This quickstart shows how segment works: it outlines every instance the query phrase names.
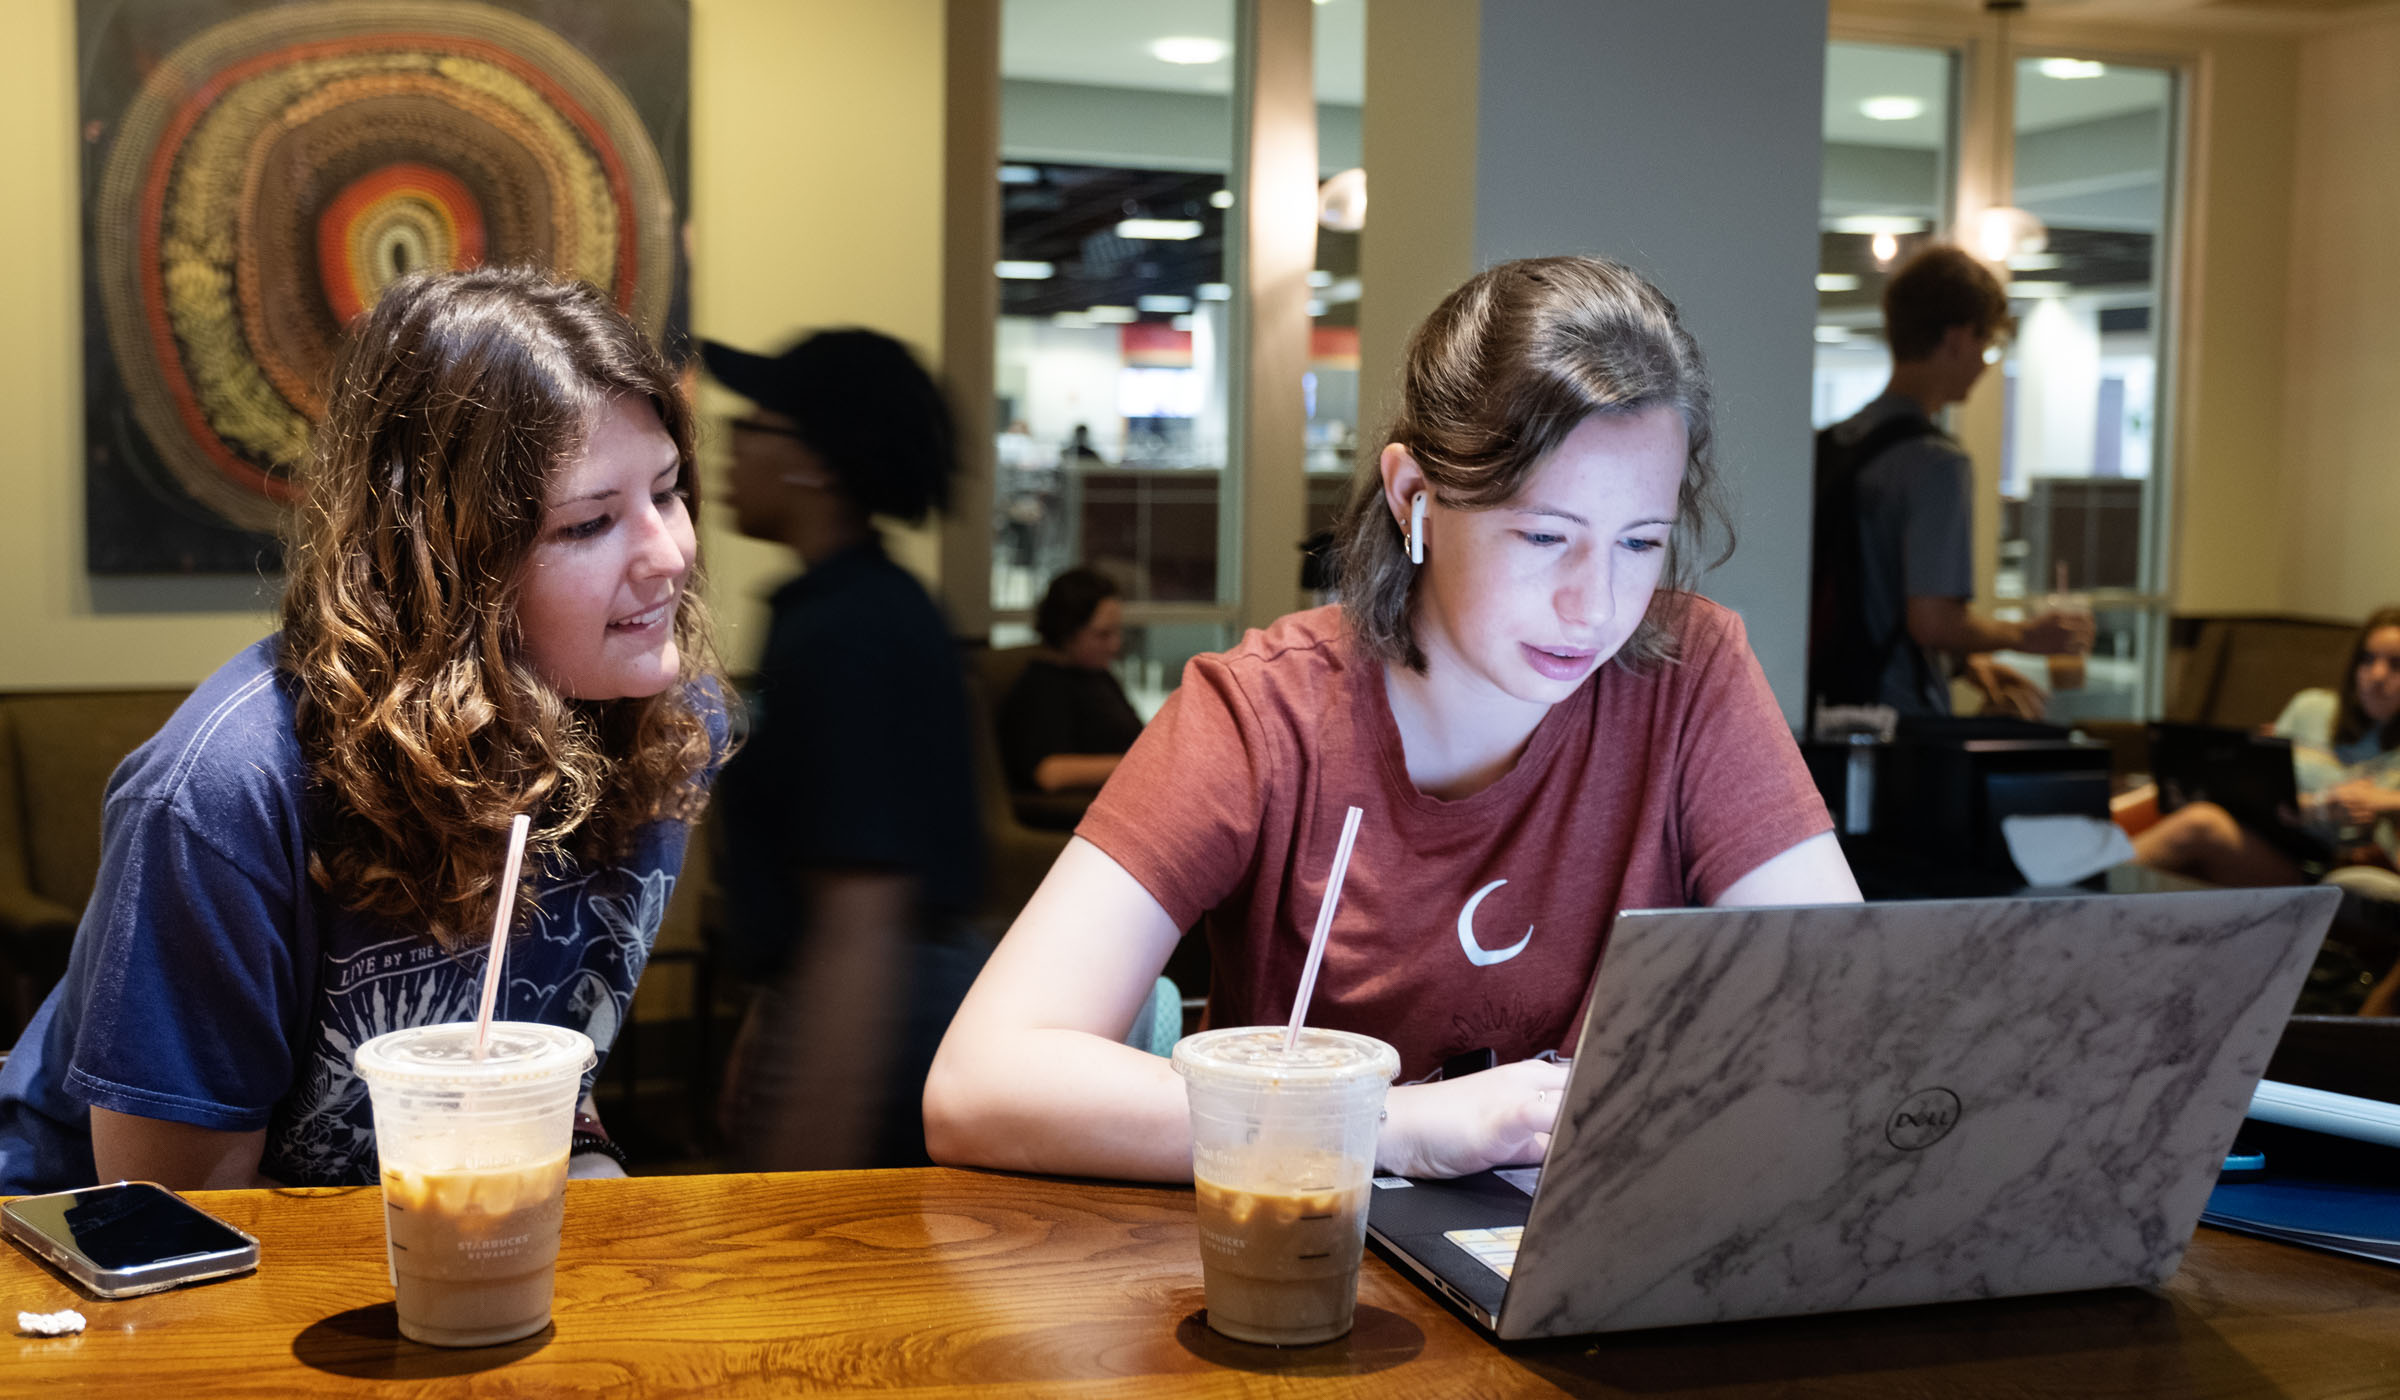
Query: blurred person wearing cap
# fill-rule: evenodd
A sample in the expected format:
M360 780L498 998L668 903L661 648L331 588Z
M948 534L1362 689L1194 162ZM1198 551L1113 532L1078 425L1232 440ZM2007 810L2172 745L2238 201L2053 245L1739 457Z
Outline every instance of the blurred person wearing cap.
M772 357L704 342L708 372L754 406L732 421L728 503L743 534L790 547L805 571L775 590L753 698L754 731L721 785L732 970L758 986L731 1058L724 1104L728 1130L752 1164L769 1169L860 1167L925 1162L918 1094L939 1035L982 959L967 920L980 895L981 847L962 670L944 617L919 580L887 556L874 517L916 524L944 503L956 463L954 427L939 389L900 342L866 329L816 332Z

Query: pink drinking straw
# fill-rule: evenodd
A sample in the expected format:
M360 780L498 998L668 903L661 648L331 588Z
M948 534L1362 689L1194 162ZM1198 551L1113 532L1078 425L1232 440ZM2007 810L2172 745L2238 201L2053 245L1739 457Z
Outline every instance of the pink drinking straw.
M522 861L529 833L530 819L525 813L513 817L504 873L500 882L491 943L480 997L473 1057L478 1063L484 1058L500 983L506 936L511 920Z
M1362 809L1350 806L1323 898L1284 1040L1283 1053L1288 1054L1294 1050L1314 988L1332 924L1341 889L1363 815Z

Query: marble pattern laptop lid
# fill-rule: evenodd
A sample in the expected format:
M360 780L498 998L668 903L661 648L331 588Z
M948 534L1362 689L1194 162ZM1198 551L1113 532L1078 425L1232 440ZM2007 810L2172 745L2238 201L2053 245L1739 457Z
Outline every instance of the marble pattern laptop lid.
M2155 1282L2176 1270L2221 1162L2329 923L2339 892L2318 888L1625 914L1616 923L1592 995L1567 1096L1496 1332L1516 1338Z

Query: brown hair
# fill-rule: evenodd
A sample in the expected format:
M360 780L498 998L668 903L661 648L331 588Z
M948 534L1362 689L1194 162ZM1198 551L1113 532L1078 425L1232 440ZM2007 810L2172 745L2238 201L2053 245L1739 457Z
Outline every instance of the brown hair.
M538 874L565 861L621 858L642 822L696 816L712 740L695 689L721 694L697 572L687 583L674 624L682 679L654 697L593 702L562 696L528 662L515 608L552 475L580 452L597 408L620 393L648 400L679 452L679 491L694 505L693 415L672 372L640 332L594 289L519 268L401 277L353 327L339 350L290 549L279 666L297 683L296 729L311 778L311 876L345 907L403 922L456 949L487 926L513 814L530 813L534 827L517 917L530 911Z
M1916 362L1933 356L1950 328L1964 326L1986 339L2014 326L2004 286L1985 264L1966 251L1950 244L1932 244L1921 250L1894 272L1883 289L1882 306L1887 343L1895 361Z
M1050 583L1034 612L1034 628L1045 646L1060 650L1090 623L1103 601L1123 596L1115 580L1090 566L1078 566L1060 573Z
M1673 625L1701 547L1712 525L1726 536L1716 564L1732 554L1733 534L1713 460L1711 398L1703 358L1669 300L1636 273L1613 262L1581 257L1552 257L1499 263L1458 288L1417 328L1406 349L1400 407L1382 441L1405 447L1422 469L1434 498L1450 508L1489 508L1511 499L1536 469L1589 414L1634 415L1660 406L1674 410L1686 426L1688 453L1667 560L1652 607L1618 655L1630 665L1674 659ZM1345 615L1368 653L1421 672L1426 663L1413 628L1415 568L1384 500L1378 449L1361 460L1337 534L1338 568Z
M2357 634L2337 690L2340 700L2333 739L2338 744L2349 744L2374 731L2378 748L2387 750L2400 745L2400 712L2389 718L2378 728L2365 712L2358 698L2357 672L2366 654L2368 641L2374 632L2387 628L2400 628L2400 606L2381 608L2369 616Z

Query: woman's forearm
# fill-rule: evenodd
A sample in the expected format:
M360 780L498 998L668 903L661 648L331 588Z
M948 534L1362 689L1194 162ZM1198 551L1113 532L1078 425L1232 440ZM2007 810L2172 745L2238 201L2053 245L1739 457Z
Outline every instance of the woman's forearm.
M964 1041L946 1040L926 1084L924 1103L927 1149L938 1163L1131 1180L1188 1181L1191 1175L1191 1142L1184 1086L1168 1060L1082 1030L1022 1029Z
M1121 761L1122 754L1054 754L1041 760L1034 772L1035 786L1043 792L1052 792L1074 788L1097 788L1103 785Z

